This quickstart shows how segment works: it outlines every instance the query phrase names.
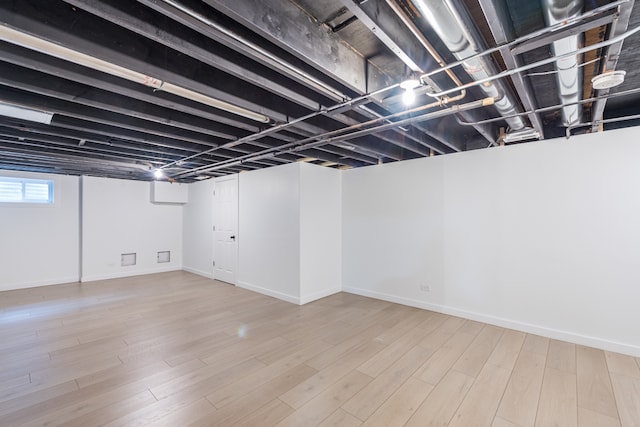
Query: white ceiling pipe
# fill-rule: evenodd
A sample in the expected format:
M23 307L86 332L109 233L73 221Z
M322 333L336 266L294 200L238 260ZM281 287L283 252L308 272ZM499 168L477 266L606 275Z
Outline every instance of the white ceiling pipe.
M471 34L471 30L464 25L458 11L448 1L436 0L414 0L415 4L433 29L456 58L463 61L462 65L469 75L475 80L487 78L492 74L487 65L487 59L480 57L465 59L480 53L476 42ZM514 103L506 93L503 85L499 82L491 82L480 86L487 95L496 99L495 108L504 116L512 116L519 112ZM505 119L512 131L517 131L525 129L526 125L522 117L513 117Z
M150 87L210 106L256 121L264 123L270 122L270 118L262 114L254 112L238 106L203 94L186 88L175 85L133 70L128 69L65 47L20 31L4 25L0 25L0 39L7 42L54 57L78 64L83 66Z
M578 55L561 58L556 63L556 77L560 99L562 104L578 102L581 98L582 78ZM583 8L583 0L542 0L545 20L548 26L554 25L579 15ZM578 50L581 44L579 34L554 41L552 47L554 56L560 56ZM573 104L562 109L563 126L571 126L581 121L582 109L581 104Z

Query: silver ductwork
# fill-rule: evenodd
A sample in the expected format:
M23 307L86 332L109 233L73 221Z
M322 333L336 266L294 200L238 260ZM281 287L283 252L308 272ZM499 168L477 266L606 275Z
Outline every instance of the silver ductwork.
M479 80L489 77L497 72L493 63L484 57L469 58L481 52L480 39L476 34L476 30L466 23L471 21L462 15L465 11L455 7L450 0L412 0L432 28L438 35L446 46L459 61L464 61L462 64L467 73L475 80ZM480 85L481 89L489 96L496 99L495 106L499 113L504 116L514 115L520 113L515 102L502 81L496 80ZM521 117L504 118L509 126L509 133L530 130ZM471 59L465 61L466 57Z
M562 104L578 102L581 98L580 91L582 87L582 77L579 66L579 57L577 55L559 59L556 63L556 77L560 99ZM546 24L550 26L577 16L583 11L583 0L541 0ZM554 56L558 56L579 50L580 44L580 34L553 41L552 48ZM582 113L581 104L574 104L562 108L562 115L563 125L568 127L580 123Z

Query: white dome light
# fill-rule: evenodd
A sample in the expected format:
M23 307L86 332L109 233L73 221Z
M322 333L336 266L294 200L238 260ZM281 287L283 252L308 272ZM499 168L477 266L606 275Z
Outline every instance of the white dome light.
M592 84L594 89L599 90L608 89L619 85L623 83L625 78L626 72L621 70L614 70L605 72L592 78Z
M415 100L415 95L414 91L417 87L421 86L421 82L416 79L409 79L400 83L400 87L405 90L403 97L403 101L405 105L412 105Z

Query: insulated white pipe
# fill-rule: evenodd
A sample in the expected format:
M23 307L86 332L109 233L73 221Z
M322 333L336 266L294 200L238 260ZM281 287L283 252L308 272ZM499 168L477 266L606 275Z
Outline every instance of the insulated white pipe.
M581 96L580 91L582 86L581 82L582 76L578 64L580 58L576 55L559 59L556 63L557 72L556 77L561 104L574 103L580 100ZM542 0L545 20L548 26L554 25L575 17L581 13L583 6L583 0ZM560 56L578 50L581 44L579 34L554 41L552 47L554 56ZM573 104L562 109L563 126L571 126L581 121L581 104Z
M491 73L487 68L485 58L474 56L479 52L476 42L471 35L469 29L464 26L458 11L448 4L448 1L438 0L414 0L415 4L433 29L456 58L462 61L462 65L470 76L475 80L481 80L489 77ZM487 95L496 99L495 106L502 116L512 116L518 112L513 102L505 92L504 88L496 81L479 86ZM525 121L518 116L505 119L509 125L511 131L517 131L525 129Z
M616 43L619 43L631 36L640 32L640 26L636 27L610 39L586 46L579 49L559 57L552 57L517 67L517 68L506 70L486 78L449 89L436 92L426 92L426 95L437 98L465 89L494 81L495 80L507 77L516 73L520 73L529 70L548 64L553 63L566 56L578 55L587 52L610 46ZM436 69L428 73L423 74L420 78L424 79L445 71L456 66L461 65L463 61L458 61L449 64L445 67ZM492 50L491 49L475 55L479 57L489 54Z
M128 69L71 49L0 24L0 40L8 42L35 51L71 62L124 79L147 86L207 105L256 121L264 123L270 122L270 118L264 115L183 87L172 84L136 71Z

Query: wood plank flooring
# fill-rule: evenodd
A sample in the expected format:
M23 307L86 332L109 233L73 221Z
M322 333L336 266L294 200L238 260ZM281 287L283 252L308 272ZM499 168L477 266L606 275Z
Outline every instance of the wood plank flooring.
M80 284L68 284L0 293L0 426L419 426L640 426L640 359L558 341L428 311L343 293L300 307L184 272L176 272Z

